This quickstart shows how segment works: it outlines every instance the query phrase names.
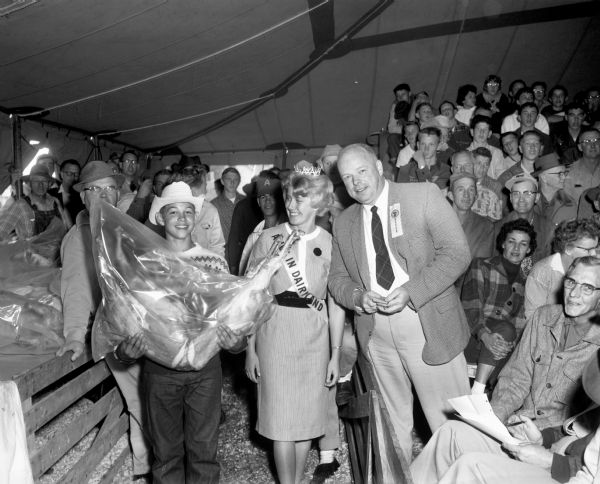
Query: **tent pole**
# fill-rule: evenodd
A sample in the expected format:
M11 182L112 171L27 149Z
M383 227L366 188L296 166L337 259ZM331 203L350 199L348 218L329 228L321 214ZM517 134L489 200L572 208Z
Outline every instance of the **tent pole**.
M22 196L22 185L21 176L22 166L21 123L20 117L16 115L11 115L12 125L12 131L13 137L12 141L13 147L13 157L11 173L11 183L14 183L16 193L15 196L18 201Z

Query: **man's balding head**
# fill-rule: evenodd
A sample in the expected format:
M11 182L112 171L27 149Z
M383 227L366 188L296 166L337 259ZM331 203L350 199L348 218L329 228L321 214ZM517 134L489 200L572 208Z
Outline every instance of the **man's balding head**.
M374 204L383 189L385 181L383 174L383 168L381 162L370 147L364 144L352 144L341 150L338 159L338 169L349 195L359 203L369 205Z

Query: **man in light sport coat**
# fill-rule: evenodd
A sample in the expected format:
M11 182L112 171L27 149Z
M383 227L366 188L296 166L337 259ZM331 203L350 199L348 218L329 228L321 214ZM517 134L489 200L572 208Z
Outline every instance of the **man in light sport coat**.
M412 453L413 406L411 383L415 388L430 427L433 432L446 421L449 408L446 399L470 393L466 364L463 352L469 338L469 328L453 282L467 269L470 259L468 244L456 215L435 184L429 183L397 184L384 180L382 165L370 147L359 143L343 148L338 159L338 169L350 196L358 202L347 209L335 220L329 289L338 303L355 311L356 332L361 350L371 362L401 448L410 463Z

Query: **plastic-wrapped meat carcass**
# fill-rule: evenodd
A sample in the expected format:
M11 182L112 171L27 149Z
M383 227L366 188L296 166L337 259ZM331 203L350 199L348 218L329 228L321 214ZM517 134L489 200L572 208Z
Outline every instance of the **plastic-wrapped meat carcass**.
M216 269L214 254L197 246L198 252L191 258L183 257L170 251L165 240L143 225L104 202L100 202L91 210L91 226L95 261L103 297L101 308L97 312L92 334L92 350L96 359L113 350L125 337L143 332L149 348L145 356L163 365L176 369L201 369L219 350L216 333L217 325L225 325L244 335L253 333L272 313L272 297L267 291L270 278L278 270L285 255L297 238L295 233L286 240L275 240L269 256L247 277L237 277Z

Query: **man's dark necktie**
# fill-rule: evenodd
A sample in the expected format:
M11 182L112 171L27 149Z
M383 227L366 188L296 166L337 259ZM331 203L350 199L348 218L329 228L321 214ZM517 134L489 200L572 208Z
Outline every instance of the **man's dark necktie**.
M386 248L381 220L377 212L377 207L373 206L371 209L372 213L371 228L372 236L376 257L376 279L379 285L385 289L389 289L394 281L394 276L388 251Z

